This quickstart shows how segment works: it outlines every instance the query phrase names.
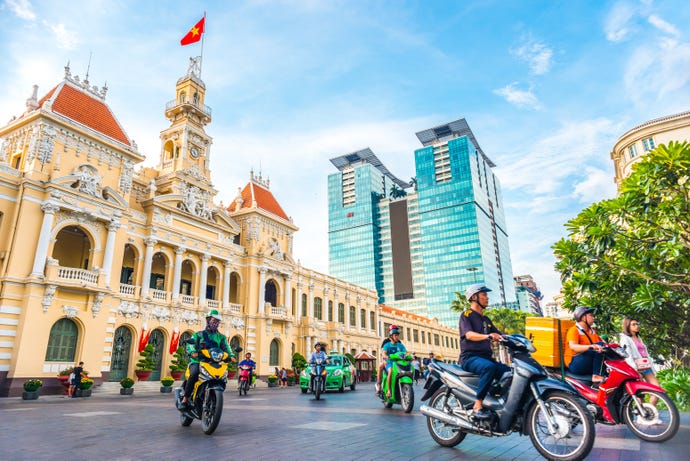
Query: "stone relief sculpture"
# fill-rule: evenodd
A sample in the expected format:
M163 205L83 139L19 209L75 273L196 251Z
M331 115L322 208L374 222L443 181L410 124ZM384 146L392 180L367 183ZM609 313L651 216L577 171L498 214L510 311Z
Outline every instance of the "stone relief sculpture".
M90 195L98 197L98 191L100 187L100 181L101 179L98 175L98 171L92 166L85 164L81 164L73 173L77 180L76 187L79 191Z

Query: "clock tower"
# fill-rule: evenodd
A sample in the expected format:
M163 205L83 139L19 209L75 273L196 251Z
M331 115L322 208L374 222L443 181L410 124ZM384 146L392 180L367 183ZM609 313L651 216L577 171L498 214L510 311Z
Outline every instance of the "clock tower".
M202 176L210 182L210 148L212 141L203 128L211 121L211 108L204 104L205 92L205 85L200 76L200 58L191 58L187 73L176 82L176 98L166 104L165 116L171 121L171 126L160 133L161 143L160 163L158 167L161 174L165 175L181 171L189 171L194 176Z

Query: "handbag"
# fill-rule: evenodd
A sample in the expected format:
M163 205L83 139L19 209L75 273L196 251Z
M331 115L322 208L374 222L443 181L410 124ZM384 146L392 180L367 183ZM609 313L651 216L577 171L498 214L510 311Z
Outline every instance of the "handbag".
M635 361L636 367L638 371L642 371L650 369L652 366L650 359L646 357L641 357L643 358L636 358Z

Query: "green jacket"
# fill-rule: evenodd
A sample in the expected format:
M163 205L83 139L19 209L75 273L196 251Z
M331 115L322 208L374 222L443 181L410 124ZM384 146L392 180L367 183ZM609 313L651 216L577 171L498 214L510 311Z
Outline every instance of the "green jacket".
M186 345L186 350L190 358L190 363L196 363L200 362L199 357L192 357L192 354L198 352L203 348L201 343L206 343L206 348L217 347L228 353L230 357L236 356L229 346L226 336L219 332L212 333L204 330L193 333L191 339L194 340Z

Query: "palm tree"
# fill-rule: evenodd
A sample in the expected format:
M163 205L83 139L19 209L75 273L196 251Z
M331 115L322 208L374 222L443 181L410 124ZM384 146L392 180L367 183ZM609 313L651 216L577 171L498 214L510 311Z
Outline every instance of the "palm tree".
M451 311L461 313L470 307L470 305L463 294L459 292L455 292L455 299L451 302L450 307Z

